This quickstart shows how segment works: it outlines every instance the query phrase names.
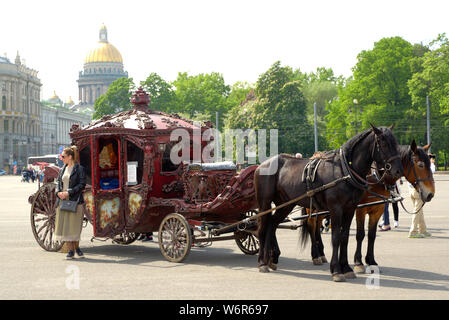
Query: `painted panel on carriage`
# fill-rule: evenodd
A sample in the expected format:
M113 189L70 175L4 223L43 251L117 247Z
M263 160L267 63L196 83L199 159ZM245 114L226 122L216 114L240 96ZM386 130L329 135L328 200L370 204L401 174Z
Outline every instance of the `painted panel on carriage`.
M83 193L83 197L86 205L85 204L86 208L91 215L93 215L93 199L92 192L90 191Z
M129 198L129 215L131 218L135 218L141 205L142 201L142 196L137 193L130 193Z
M117 198L109 199L102 199L99 201L100 215L100 227L103 229L111 223L114 227L118 227L119 223L120 200L117 196Z

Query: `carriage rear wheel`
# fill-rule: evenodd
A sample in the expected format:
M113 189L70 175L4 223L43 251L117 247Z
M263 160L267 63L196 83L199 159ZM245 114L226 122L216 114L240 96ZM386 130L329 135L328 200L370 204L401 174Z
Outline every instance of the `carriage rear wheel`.
M163 256L168 260L172 262L181 262L187 257L190 252L192 243L192 236L191 229L186 219L182 215L175 213L166 216L162 221L159 228L158 239L160 250Z
M56 209L56 203L55 184L51 183L47 183L39 189L32 202L31 213L30 215L32 232L39 245L44 249L48 251L59 251L62 247L64 243L63 241L56 241L54 238L55 225Z

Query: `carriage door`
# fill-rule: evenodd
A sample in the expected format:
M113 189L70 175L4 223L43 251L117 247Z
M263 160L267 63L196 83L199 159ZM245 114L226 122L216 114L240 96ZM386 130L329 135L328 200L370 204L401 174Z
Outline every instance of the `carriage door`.
M122 170L124 178L123 178L125 194L125 213L126 229L131 231L139 221L144 209L144 200L148 192L149 187L144 178L144 150L142 149L143 145L137 145L137 141L133 142L129 139L124 139L124 165Z
M119 138L109 137L100 137L93 141L93 155L92 160L94 169L93 172L92 186L94 198L94 236L107 237L122 233L125 225L124 212L124 198L121 169L122 163L122 144Z

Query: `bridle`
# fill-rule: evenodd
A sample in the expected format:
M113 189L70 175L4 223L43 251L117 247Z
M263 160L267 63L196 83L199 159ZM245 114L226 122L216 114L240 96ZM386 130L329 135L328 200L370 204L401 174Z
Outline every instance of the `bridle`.
M416 157L413 152L414 151L410 150L410 156L409 158L410 162L410 166L408 170L407 175L404 176L407 177L410 175L412 168L415 178L415 183L410 183L416 190L416 185L417 187L421 196L421 189L420 182L425 181L433 181L433 179L429 177L427 178L420 178L417 174L415 167L415 161ZM402 200L400 202L403 209L409 214L415 214L419 212L424 206L426 202L422 201L423 202L421 206L417 211L413 212L409 212L404 206Z
M350 166L353 162L347 162L344 152L340 152L342 156L342 161L344 172L346 166L353 180L355 176L359 180L363 182L364 185L357 183L358 185L363 187L367 191L368 185L372 185L380 183L384 183L383 182L385 178L390 172L392 168L391 162L395 160L400 158L399 154L391 157L386 160L382 159L382 155L384 154L381 149L382 149L380 144L378 140L378 137L382 136L384 133L378 135L373 132L374 136L374 142L373 147L371 151L371 157L376 164L376 169L377 171L378 164L374 157L376 149L378 154L384 163L384 167L380 169L383 173L380 179L376 182L372 183L363 178Z
M415 177L415 182L410 184L414 185L412 186L414 187L418 186L419 191L421 191L420 182L425 181L433 181L433 179L429 177L425 178L420 178L417 174L415 167L415 159L417 158L412 150L410 153L410 164L411 164L406 176L405 177L409 176L410 173L412 169Z

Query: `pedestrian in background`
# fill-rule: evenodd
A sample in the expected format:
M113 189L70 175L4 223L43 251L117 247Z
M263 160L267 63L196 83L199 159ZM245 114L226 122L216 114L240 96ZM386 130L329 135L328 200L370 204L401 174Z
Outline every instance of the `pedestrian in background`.
M66 241L69 251L65 259L74 259L75 253L81 258L85 258L79 247L79 243L82 227L83 217L84 217L82 205L84 201L82 193L86 184L86 178L84 168L78 164L78 152L76 146L72 146L64 149L61 157L64 165L59 174L57 182L56 192L58 199L55 222L55 240ZM78 201L76 212L61 210L60 206L61 200L65 200Z

